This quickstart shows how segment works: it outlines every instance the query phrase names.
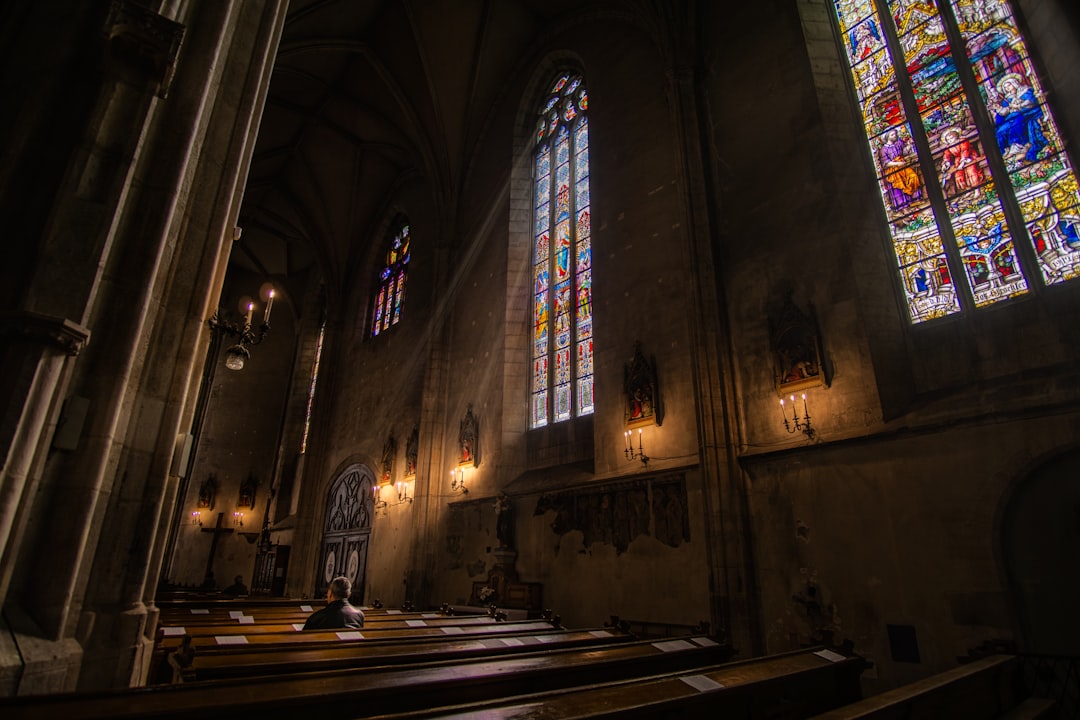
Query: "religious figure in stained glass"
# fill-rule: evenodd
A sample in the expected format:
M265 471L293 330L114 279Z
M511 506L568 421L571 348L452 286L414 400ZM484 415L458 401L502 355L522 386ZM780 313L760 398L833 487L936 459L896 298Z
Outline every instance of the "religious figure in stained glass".
M833 0L843 52L847 58L870 145L879 169L878 181L911 319L916 324L1027 294L1033 277L1051 285L1080 277L1080 249L1066 240L1058 225L1061 215L1076 216L1080 201L1076 176L1007 0ZM901 92L900 75L909 81L912 97ZM974 113L984 109L988 123L977 123ZM1033 252L1019 252L1017 243L1026 244ZM987 155L998 155L1002 163L990 162ZM979 93L982 103L970 100ZM971 73L959 72L965 64Z

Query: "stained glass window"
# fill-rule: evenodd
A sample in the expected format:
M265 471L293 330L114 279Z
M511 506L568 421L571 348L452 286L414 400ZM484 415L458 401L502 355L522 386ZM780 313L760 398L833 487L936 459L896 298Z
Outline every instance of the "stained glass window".
M538 116L534 139L536 143L534 173L533 306L534 330L532 348L531 409L530 425L534 428L594 412L593 376L592 269L589 174L588 96L581 76L563 75L553 84Z
M911 319L918 323L1024 295L1036 285L1054 285L1080 276L1080 201L1076 177L1008 0L833 0L844 50L852 74Z
M374 301L374 309L371 326L371 333L373 337L378 335L400 321L402 304L406 285L408 265L410 257L410 229L408 223L401 223L390 241L390 246L385 257L385 264L379 275L379 288Z

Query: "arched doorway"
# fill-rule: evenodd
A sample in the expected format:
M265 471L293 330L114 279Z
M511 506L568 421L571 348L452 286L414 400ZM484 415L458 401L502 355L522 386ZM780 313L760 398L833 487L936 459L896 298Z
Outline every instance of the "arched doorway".
M362 603L366 576L366 563L373 511L373 493L374 474L366 465L356 464L345 468L331 485L328 493L319 565L316 569L315 597L325 596L330 580L342 574L352 582L354 600Z
M1013 598L1020 650L1031 655L1076 655L1076 648L1080 647L1080 617L1076 612L1076 599L1080 594L1080 484L1077 470L1080 466L1080 449L1074 449L1044 463L1017 485L1003 509L1001 528L1001 550L1004 569Z

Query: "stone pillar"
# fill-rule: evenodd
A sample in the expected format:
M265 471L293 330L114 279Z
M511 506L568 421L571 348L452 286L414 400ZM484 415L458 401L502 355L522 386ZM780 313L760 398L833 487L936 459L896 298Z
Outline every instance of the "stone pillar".
M15 693L122 687L144 680L153 628L142 598L152 596L160 565L163 504L173 502L176 478L170 474L177 437L190 419L197 385L199 348L205 351L205 319L219 292L269 74L285 14L286 0L233 3L199 0L167 6L180 17L167 18L132 0L78 6L95 21L66 32L90 34L56 64L74 67L105 58L94 84L81 84L80 125L72 127L75 137L50 139L71 149L50 207L44 209L35 259L21 301L26 312L74 318L94 329L95 344L63 368L51 391L22 401L20 427L34 428L42 407L59 408L68 390L88 403L85 428L68 449L49 454L50 429L37 430L32 457L18 461L30 470L17 520L4 545L5 606L21 655L0 654L0 677L21 663ZM69 93L57 92L34 107L44 116L69 110ZM25 3L22 18L44 25L58 20L50 12ZM16 484L8 481L5 458L4 513ZM56 372L45 362L37 364L43 377Z

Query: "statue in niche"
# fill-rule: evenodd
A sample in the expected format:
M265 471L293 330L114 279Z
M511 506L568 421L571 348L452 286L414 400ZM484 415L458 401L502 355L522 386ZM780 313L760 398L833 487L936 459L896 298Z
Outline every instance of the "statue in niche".
M655 360L647 360L642 353L640 341L636 341L634 356L630 363L624 367L625 421L628 428L647 424L661 425L662 415L655 363Z
M253 509L255 506L255 498L258 485L257 479L253 473L249 473L248 477L241 483L237 507L247 507Z
M383 449L381 461L381 482L384 484L392 484L394 454L396 454L396 442L392 433L387 438Z
M500 548L513 548L513 524L510 500L508 496L504 494L500 494L495 500L494 507L496 518L496 533Z
M478 454L478 423L469 404L465 417L461 420L459 432L459 465L471 464L475 467L479 465Z
M772 323L771 334L775 385L779 394L819 385L827 384L822 371L820 339L813 310L806 314L795 306L789 295L777 319Z
M215 473L210 473L204 482L200 485L198 507L201 508L213 509L218 483Z
M405 476L412 476L416 475L418 454L418 429L415 425L406 443L405 456Z

